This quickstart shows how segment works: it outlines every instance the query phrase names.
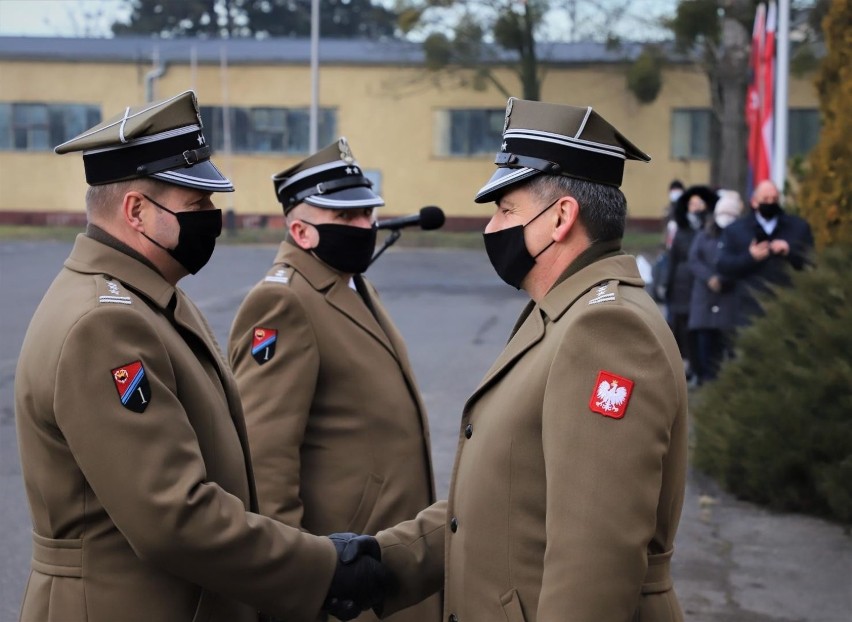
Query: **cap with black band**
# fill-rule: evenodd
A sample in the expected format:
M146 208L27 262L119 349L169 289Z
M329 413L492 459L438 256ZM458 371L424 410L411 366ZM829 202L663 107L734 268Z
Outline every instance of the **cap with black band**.
M540 174L561 175L618 187L622 184L624 163L628 159L650 162L650 157L639 149L590 107L581 107L509 98L507 103L501 151L494 157L498 169L476 195L475 202L480 203L495 201L512 186Z
M297 205L303 202L316 207L328 209L343 209L372 208L384 205L383 199L372 190L372 183L364 174L353 155L346 138L341 137L334 143L322 149L303 161L273 176L273 181L276 195L286 214Z
M100 185L138 178L151 177L172 184L214 192L229 192L234 190L233 184L210 162L211 150L204 136L195 92L187 91L172 98L135 107L127 107L124 112L92 128L55 148L56 153L62 154L82 150L87 184Z

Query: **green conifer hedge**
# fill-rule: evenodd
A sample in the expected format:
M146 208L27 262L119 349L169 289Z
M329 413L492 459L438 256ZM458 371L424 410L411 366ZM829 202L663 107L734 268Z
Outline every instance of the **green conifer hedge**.
M718 380L703 387L693 401L696 444L693 460L696 467L717 478L724 487L739 497L782 510L803 512L829 517L852 526L852 275L852 247L839 246L827 249L818 256L817 268L793 274L793 287L776 289L775 296L763 298L766 314L738 334L735 358L723 365Z

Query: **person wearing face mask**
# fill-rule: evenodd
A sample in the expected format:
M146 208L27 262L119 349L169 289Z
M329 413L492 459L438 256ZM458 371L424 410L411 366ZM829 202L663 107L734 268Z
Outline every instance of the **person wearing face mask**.
M422 511L417 518L378 533L383 562L395 576L399 590L385 598L385 611L392 612L444 587L444 620L451 622L548 622L556 620L675 622L683 619L668 570L683 500L687 462L687 389L678 347L656 303L647 294L635 260L621 251L628 203L619 188L626 160L649 161L648 157L591 108L508 99L501 151L496 156L497 171L476 195L475 202L494 202L495 208L484 234L486 251L499 278L530 295L505 348L463 407L449 498Z
M670 248L678 228L675 218L675 211L678 200L685 190L683 183L680 180L676 179L670 183L668 191L668 202L664 211L666 226L665 224L664 244L666 251Z
M274 191L285 212L287 234L266 276L250 291L237 312L229 337L229 355L244 405L261 513L314 534L353 532L369 534L412 517L435 500L427 416L402 337L369 281L363 275L370 263L376 243L375 213L385 202L372 189L345 138L339 140L273 177ZM441 601L437 596L386 619L398 622L439 622ZM366 611L358 620L376 620L374 613Z
M20 612L20 621L157 622L259 622L268 615L295 620L313 620L324 606L347 614L379 602L380 552L366 540L341 540L315 536L258 514L247 436L236 383L201 312L176 285L182 277L199 272L211 258L223 219L211 194L235 190L210 161L194 92L189 91L162 101L131 107L56 148L57 153L82 152L88 190L86 194L87 226L33 316L22 347L15 378L16 420L23 477L33 521L33 564Z
M814 243L810 225L802 218L784 212L779 203L779 191L772 181L764 180L755 187L751 199L751 213L725 229L722 235L718 266L719 274L725 278L741 282L743 291L737 321L738 326L749 324L752 318L763 313L757 297L771 293L771 286L786 286L790 284L788 269L802 270L809 262Z
M720 276L717 266L721 232L738 218L742 210L742 200L737 192L729 190L718 190L719 198L713 211L713 217L695 237L689 251L689 268L694 278L690 303L688 326L690 333L690 342L693 346L691 362L699 385L715 378L724 355L728 349L738 309L739 289L736 282Z
M712 214L717 198L716 194L709 186L697 185L690 187L680 195L675 204L674 217L678 227L668 252L668 268L665 299L668 321L676 340L686 367L686 372L689 379L695 381L693 354L695 347L688 329L688 324L693 283L693 276L688 263L689 250L698 232L703 229L705 223Z

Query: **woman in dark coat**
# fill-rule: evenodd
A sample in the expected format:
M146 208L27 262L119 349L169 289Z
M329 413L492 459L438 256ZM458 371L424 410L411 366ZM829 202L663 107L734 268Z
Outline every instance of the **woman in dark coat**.
M717 270L721 231L740 216L743 204L739 195L736 191L720 190L711 221L696 234L689 251L688 264L694 279L691 296L688 326L690 334L692 370L697 376L698 385L715 378L724 355L729 346L731 333L735 327L740 286L737 282L721 278Z
M691 186L679 197L675 206L674 218L677 224L677 229L671 247L668 252L668 278L666 290L666 300L668 321L677 342L682 358L686 362L687 376L692 377L691 364L692 360L688 324L693 281L693 276L688 264L690 247L697 232L703 228L706 216L712 214L717 198L716 194L709 186Z

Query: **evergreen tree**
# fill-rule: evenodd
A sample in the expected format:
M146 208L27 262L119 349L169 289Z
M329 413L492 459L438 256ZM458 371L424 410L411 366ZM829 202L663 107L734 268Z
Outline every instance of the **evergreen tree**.
M818 257L818 268L792 274L793 287L781 288L763 301L766 314L738 334L736 358L724 364L718 379L702 388L694 399L693 410L696 431L695 466L711 475L737 496L778 509L827 516L852 525L852 357L852 246L829 248Z
M852 245L852 203L849 198L852 191L852 118L852 41L850 37L852 19L852 0L833 0L823 23L827 50L816 83L819 95L822 124L820 139L810 155L808 168L797 201L801 214L811 223L818 248L835 244Z

